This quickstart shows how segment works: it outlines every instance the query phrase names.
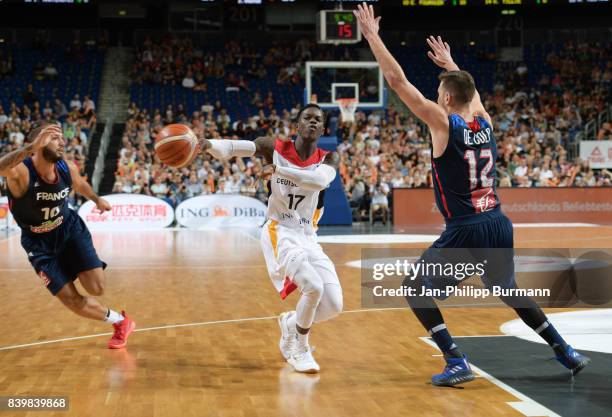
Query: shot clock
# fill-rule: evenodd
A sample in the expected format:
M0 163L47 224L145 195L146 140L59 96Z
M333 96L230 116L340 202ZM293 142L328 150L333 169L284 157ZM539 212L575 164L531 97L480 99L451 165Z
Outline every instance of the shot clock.
M356 43L361 41L361 35L356 18L351 10L323 10L318 13L317 20L317 37L319 43L331 43L335 44L350 43Z

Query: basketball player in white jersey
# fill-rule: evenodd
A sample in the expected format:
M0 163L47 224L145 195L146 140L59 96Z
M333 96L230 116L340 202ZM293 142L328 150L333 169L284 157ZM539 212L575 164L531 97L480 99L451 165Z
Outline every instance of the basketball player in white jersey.
M283 356L296 372L317 373L320 369L312 354L308 341L309 332L313 324L333 318L342 311L343 301L342 290L333 264L316 240L317 223L323 212L323 193L335 178L339 160L338 153L325 151L317 147L318 141L324 130L325 114L317 104L309 104L298 113L298 135L295 141L261 137L254 141L238 140L202 140L201 148L217 159L228 159L234 157L262 156L269 165L264 166L262 176L270 181L270 195L268 205L268 220L262 230L261 243L269 274L275 287L283 299L297 288L302 292L295 310L281 314L278 320L281 330L280 349Z

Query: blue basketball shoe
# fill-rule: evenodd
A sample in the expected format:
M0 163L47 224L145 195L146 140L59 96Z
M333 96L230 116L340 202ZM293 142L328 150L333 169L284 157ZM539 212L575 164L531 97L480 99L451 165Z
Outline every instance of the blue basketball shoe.
M465 353L462 358L445 358L446 364L443 373L435 375L431 378L432 384L438 386L454 386L463 383L469 382L475 379L475 376L468 363Z
M556 359L574 375L575 375L588 365L591 361L590 358L583 355L577 352L568 344L566 348L562 353L556 355Z

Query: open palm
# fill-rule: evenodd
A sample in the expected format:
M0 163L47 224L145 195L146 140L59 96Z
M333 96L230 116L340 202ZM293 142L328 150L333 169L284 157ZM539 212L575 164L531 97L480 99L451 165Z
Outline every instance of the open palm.
M358 6L358 10L353 11L354 15L357 17L361 31L364 37L368 38L369 37L377 34L379 30L379 23L382 17L375 17L373 7L372 5L367 5L364 3Z
M426 39L428 44L432 51L428 51L428 56L434 63L440 67L450 71L453 70L458 70L458 68L454 62L451 55L451 50L449 44L443 41L439 35L436 39L433 35Z

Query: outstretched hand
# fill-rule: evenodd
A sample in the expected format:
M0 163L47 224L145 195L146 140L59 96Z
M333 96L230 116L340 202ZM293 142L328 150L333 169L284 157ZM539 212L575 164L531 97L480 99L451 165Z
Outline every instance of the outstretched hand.
M265 180L268 180L275 173L276 169L276 165L274 164L269 164L264 166L261 173L260 172L260 177Z
M363 3L358 6L358 10L353 11L354 15L357 17L361 31L364 37L368 38L369 37L378 34L379 28L379 23L382 17L375 17L374 14L373 6Z
M108 211L112 210L112 206L108 203L108 201L103 198L98 198L95 204L100 213L105 213L103 212Z
M212 146L211 142L207 139L206 138L203 138L199 139L200 148L201 152L205 152L212 147Z
M436 39L434 36L429 36L426 40L428 44L431 49L427 54L428 56L436 65L449 71L459 70L458 66L454 62L451 55L451 50L449 44L443 41L439 35Z

